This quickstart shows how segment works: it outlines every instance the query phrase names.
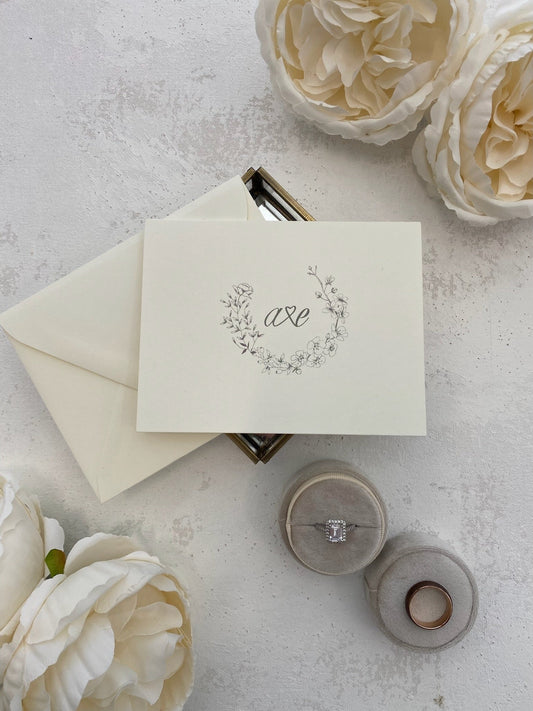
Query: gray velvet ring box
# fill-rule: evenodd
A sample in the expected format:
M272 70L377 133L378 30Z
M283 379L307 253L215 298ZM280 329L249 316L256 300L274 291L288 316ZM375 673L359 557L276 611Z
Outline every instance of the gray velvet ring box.
M323 461L306 467L292 483L283 500L280 516L280 525L283 537L290 550L301 563L312 570L326 575L340 575L353 573L365 567L375 559L384 545L387 529L387 521L385 509L382 499L372 484L346 464L335 461ZM330 543L325 532L313 524L324 524L330 520L341 520L356 526L347 532L346 539L343 543Z
M396 643L413 650L430 651L442 650L459 642L473 626L478 611L478 593L476 583L469 569L451 548L434 536L414 532L400 535L388 541L379 557L365 570L365 582L366 596L376 615L380 628ZM411 586L422 580L428 580L442 585L451 597L453 604L453 610L450 620L443 626L434 630L422 629L412 622L405 609L406 596Z

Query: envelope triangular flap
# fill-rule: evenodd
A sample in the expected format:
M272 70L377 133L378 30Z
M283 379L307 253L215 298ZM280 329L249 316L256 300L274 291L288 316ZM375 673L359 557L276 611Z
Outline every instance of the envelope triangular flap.
M183 435L152 433L139 433L135 431L136 390L129 388L12 340L13 345L21 361L32 379L55 422L72 451L80 467L87 477L99 499L103 502L141 481L151 474L213 439L214 434L195 434ZM95 418L97 412L106 414Z
M101 501L105 501L211 440L216 434L180 434L138 433L135 428L137 389L138 347L140 324L143 237L140 233L1 315L0 322L77 461ZM170 215L168 219L263 220L242 180L237 177L221 185L184 208Z
M12 339L47 354L132 388L137 388L139 334L140 324L143 236L139 233L4 313L0 317L0 324ZM236 177L171 215L166 219L262 219L248 191L240 179Z

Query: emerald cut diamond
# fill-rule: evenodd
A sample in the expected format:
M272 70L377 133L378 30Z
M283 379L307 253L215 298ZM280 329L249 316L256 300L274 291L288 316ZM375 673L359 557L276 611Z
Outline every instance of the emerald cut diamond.
M346 527L347 525L345 520L331 519L326 522L325 527L326 536L327 540L331 543L341 543L346 541Z

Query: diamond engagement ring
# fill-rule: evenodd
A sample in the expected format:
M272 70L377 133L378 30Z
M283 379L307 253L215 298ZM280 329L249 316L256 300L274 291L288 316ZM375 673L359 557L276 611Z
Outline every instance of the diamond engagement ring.
M346 541L347 534L352 532L357 526L357 524L348 523L344 520L340 519L330 519L323 523L318 523L312 524L316 529L326 534L326 540L331 543L342 543Z

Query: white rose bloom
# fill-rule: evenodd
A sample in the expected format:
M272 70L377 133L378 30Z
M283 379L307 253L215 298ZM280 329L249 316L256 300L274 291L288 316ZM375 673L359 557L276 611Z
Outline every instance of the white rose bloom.
M416 140L413 152L414 161L421 176L438 191L448 207L454 210L460 218L482 225L518 217L525 218L533 216L533 4L528 1L511 7L497 17L493 27L478 39L465 60L456 79L432 107L431 122Z
M38 500L26 494L10 476L0 475L0 644L9 641L18 620L20 606L48 572L45 563L45 557L50 548L63 549L64 534L56 520L44 518L41 514Z
M260 0L256 15L256 28L263 56L270 68L273 85L294 110L316 124L326 132L381 145L404 136L417 126L426 109L455 75L481 14L474 0Z
M77 542L67 559L64 573L42 582L23 606L19 623L11 643L0 648L0 681L6 707L10 711L86 711L141 711L145 709L165 711L181 709L191 690L193 670L188 604L185 595L176 578L157 558L137 550L131 539L101 533Z

